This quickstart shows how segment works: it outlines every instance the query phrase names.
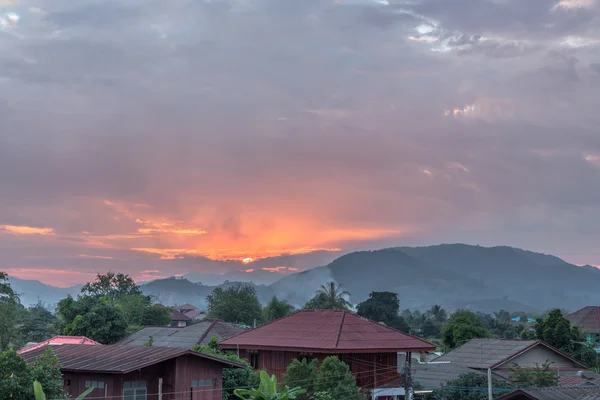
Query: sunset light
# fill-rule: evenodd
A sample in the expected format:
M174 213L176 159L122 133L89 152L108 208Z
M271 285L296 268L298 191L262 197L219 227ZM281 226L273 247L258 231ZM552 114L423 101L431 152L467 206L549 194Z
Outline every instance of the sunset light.
M242 261L244 264L248 264L254 261L254 259L250 257L245 257L247 258L243 258Z

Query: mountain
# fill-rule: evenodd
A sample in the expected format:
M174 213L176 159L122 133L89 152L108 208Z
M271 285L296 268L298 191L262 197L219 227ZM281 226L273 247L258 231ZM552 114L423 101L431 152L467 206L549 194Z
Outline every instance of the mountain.
M20 295L20 300L23 305L28 306L33 305L41 301L46 304L52 310L58 302L69 295L75 295L81 292L82 285L78 285L66 288L61 288L45 284L36 280L23 280L9 275L9 281L13 290Z

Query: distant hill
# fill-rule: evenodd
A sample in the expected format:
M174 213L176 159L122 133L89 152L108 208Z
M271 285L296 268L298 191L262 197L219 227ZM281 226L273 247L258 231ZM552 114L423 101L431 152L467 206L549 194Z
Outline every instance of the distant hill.
M286 276L269 285L255 285L260 302L265 303L274 295L287 300L298 308L312 297L321 284L334 280L351 293L351 303L356 304L366 299L371 291L391 291L399 294L402 308L427 308L434 304L440 304L448 309L465 308L487 312L503 309L511 311L541 311L555 307L571 310L575 310L590 304L600 304L600 270L592 266L579 267L568 263L558 257L505 246L485 247L460 244L446 244L426 247L400 247L371 251L359 251L344 255L323 266ZM142 290L166 305L189 303L204 309L206 296L217 286L193 282L184 278L166 278L142 284ZM26 304L37 303L37 296L47 303L55 303L69 294L77 294L81 286L65 289L57 288L34 281L25 281L11 277L11 282ZM231 274L234 278L259 277L261 274ZM226 281L218 286L230 286L234 281Z
M23 280L9 275L9 279L11 286L16 293L20 295L20 300L23 305L28 306L33 305L40 301L46 304L49 309L54 309L58 302L70 294L73 295L79 294L83 285L78 285L66 288L61 288L45 284L36 280Z

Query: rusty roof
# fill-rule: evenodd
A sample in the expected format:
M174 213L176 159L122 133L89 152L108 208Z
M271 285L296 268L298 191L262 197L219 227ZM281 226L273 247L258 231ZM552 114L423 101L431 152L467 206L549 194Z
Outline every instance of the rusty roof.
M600 388L579 388L571 387L567 388L553 387L549 387L539 388L533 387L531 388L524 388L518 389L513 392L501 396L497 399L500 400L523 399L524 398L534 400L600 400Z
M582 326L586 332L591 333L600 334L600 306L587 306L571 314L569 314L566 318L573 324Z
M238 347L254 349L270 349L306 351L328 353L391 352L418 351L434 351L436 346L430 343L347 311L335 310L301 310L283 318L220 342L220 347L231 349Z
M63 345L51 345L33 350L22 355L28 363L32 364L36 358L44 353L50 347L61 362L63 371L110 373L124 374L184 355L191 355L221 363L227 366L244 368L246 366L203 354L186 349L148 346L129 346L107 345L92 346L79 344L67 344Z

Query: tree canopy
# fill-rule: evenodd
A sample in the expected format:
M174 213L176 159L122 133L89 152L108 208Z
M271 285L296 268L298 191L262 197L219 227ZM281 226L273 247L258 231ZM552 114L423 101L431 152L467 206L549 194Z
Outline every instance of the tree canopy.
M474 372L462 374L456 379L447 382L443 389L435 389L432 394L434 398L450 400L488 400L488 393L487 389L488 385L487 376L484 374ZM492 378L492 385L494 390L493 397L497 398L513 390L505 381Z
M269 303L265 306L262 312L262 316L263 322L267 323L284 317L294 312L295 308L286 301L284 300L280 300L275 296L273 296Z
M111 300L115 300L118 296L127 295L142 295L141 289L139 287L129 275L121 273L115 273L111 271L105 274L98 274L94 281L86 283L81 290L81 294L89 296L101 296L110 298Z
M339 310L348 310L352 307L346 297L351 296L349 292L342 289L342 287L333 282L328 282L327 284L321 285L321 288L317 291L315 295L303 308L306 309Z
M388 292L371 292L368 299L358 304L357 309L357 314L374 321L379 322L396 329L406 332L408 332L409 328L403 317L399 315L400 306L400 302L396 293Z
M442 329L441 334L444 345L451 349L456 347L473 338L482 338L493 337L492 332L485 328L481 320L476 314L471 311L465 310L457 310L448 320L444 325Z
M0 271L0 351L6 351L13 340L15 339L16 333L15 321L19 304L18 297L11 287L7 274Z
M235 283L226 288L219 287L215 288L207 298L208 308L208 315L212 318L220 319L227 322L235 323L239 323L252 326L255 320L260 321L262 308L257 296L255 288L251 285L240 283Z

